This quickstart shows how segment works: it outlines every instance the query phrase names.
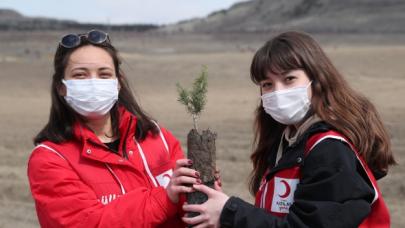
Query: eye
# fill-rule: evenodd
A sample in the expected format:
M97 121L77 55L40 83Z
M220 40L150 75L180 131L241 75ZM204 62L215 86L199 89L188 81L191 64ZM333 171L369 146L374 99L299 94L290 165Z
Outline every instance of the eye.
M99 77L103 79L108 79L113 77L114 75L112 71L108 70L103 70L99 72Z
M74 72L72 76L74 78L78 79L85 78L86 77L86 73L84 72Z
M262 91L263 92L269 92L273 90L273 82L265 81L266 82L262 82L260 83L260 87Z
M297 78L295 76L289 75L285 77L285 82L290 83L295 82L293 81Z
M108 73L101 73L100 75L100 79L101 78L107 79L112 77L112 74Z
M261 83L261 88L267 90L271 88L272 87L272 83L270 82L265 82Z

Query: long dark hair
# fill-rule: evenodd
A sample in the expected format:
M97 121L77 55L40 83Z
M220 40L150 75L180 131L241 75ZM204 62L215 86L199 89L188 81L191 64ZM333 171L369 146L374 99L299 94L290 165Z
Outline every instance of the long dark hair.
M334 66L318 44L310 35L299 32L285 32L268 41L256 53L251 64L251 79L256 84L265 79L268 72L277 73L300 69L306 73L312 82L312 95L311 102L313 111L324 121L345 135L354 145L373 171L385 174L388 170L388 166L396 163L391 150L390 138L374 105L365 97L353 90ZM251 175L250 188L251 193L255 194L258 190L261 179L267 167L266 161L267 153L279 139L285 127L276 121L264 111L263 106L259 105L256 110L255 129L255 148L251 156L254 168Z
M109 53L113 61L116 75L120 85L119 97L117 102L110 111L112 122L113 133L119 136L119 114L118 107L123 106L130 112L137 117L137 126L135 136L138 140L143 140L149 131L154 135L158 134L159 130L148 115L143 111L136 101L134 97L124 73L120 67L121 61L118 55L118 51L113 47L109 40L100 44L94 44L89 42L86 37L81 37L81 42L77 47L71 48L66 48L60 45L57 48L54 58L54 72L52 77L51 92L51 105L50 114L48 122L45 126L35 137L33 141L35 145L47 140L57 143L72 139L73 137L73 126L76 121L84 122L83 118L74 111L67 103L63 97L59 93L64 75L65 68L72 53L79 48L88 45L92 45L101 48Z

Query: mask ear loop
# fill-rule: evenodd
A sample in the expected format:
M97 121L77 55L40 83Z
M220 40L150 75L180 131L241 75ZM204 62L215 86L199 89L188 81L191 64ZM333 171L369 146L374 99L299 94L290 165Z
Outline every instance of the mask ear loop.
M312 89L313 80L311 80L308 84L306 88L307 92L307 95L308 99L310 102L311 104L312 93L313 95ZM308 96L308 88L311 88L311 92L310 90L311 94L311 97Z
M118 93L119 93L122 87L121 84L121 78L122 76L121 75L117 75L117 88L118 86L117 90L118 88Z

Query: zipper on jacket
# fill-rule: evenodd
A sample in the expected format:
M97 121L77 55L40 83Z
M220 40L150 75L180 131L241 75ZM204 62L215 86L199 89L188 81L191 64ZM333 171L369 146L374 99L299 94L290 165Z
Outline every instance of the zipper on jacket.
M126 150L126 138L127 136L132 123L132 115L130 118L129 124L126 130L124 135L123 136L120 140L124 140L121 149L122 149L123 157L124 158L128 160L128 156ZM95 145L101 146L109 150L111 150L108 146L104 144L105 143L100 144L90 139L88 140ZM118 156L119 154L119 150L117 154Z
M104 163L107 168L115 179L116 180L120 187L121 191L121 192L124 196L126 193L125 189L122 183L118 177L112 169L107 163Z
M133 119L131 115L130 118L129 124L126 130L125 134L122 139L123 141L124 139L122 146L122 147L121 150L122 148L123 157L128 160L128 156L126 150L127 134L128 136L129 130L130 129Z
M297 165L297 160L299 158L303 159L302 158L304 155L304 149L303 147L299 147L291 148L289 147L284 150L283 155L278 164L270 170L271 171L267 174L266 179L267 181L271 179L275 173L281 170L291 168ZM298 165L302 165L300 163L304 163L301 161ZM288 156L287 158L285 157Z

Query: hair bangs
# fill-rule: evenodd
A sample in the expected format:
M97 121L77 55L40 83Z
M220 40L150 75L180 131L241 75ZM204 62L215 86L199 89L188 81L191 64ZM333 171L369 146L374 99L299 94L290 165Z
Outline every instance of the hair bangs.
M271 44L267 44L257 51L253 59L251 66L251 79L255 84L259 84L263 80L267 79L267 75L269 72L273 74L281 74L293 70L298 69L302 69L303 67L298 54L292 47L288 45L284 42L279 40L274 40Z

